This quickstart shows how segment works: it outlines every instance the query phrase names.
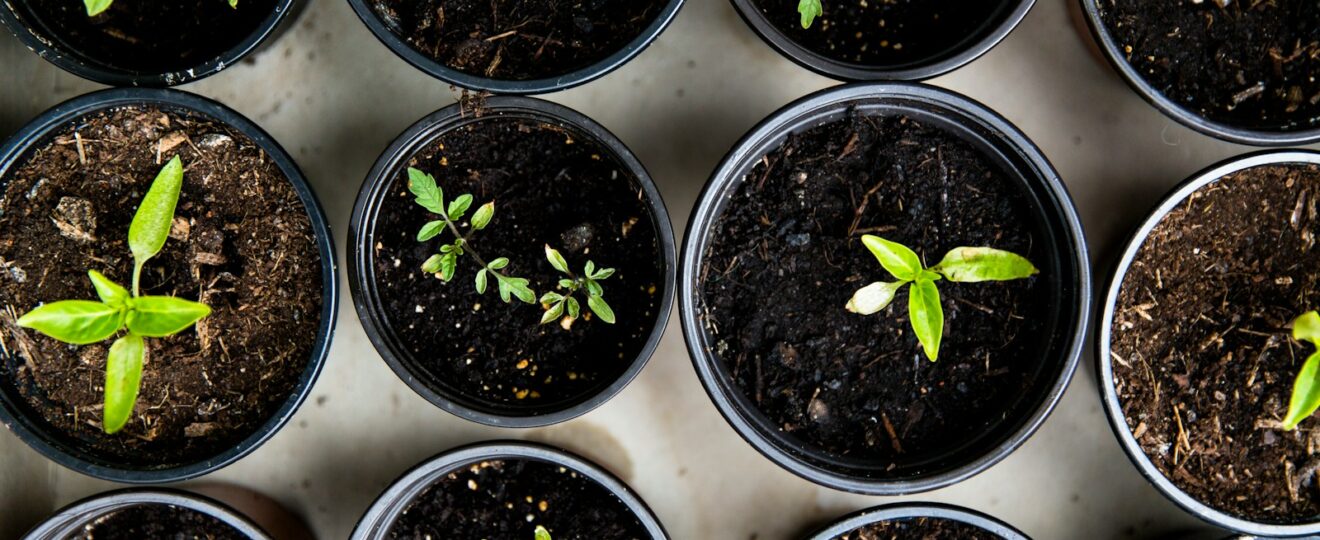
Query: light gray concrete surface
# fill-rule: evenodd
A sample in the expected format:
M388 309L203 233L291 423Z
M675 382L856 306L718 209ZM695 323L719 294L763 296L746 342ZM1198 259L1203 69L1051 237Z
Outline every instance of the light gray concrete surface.
M657 354L634 384L597 411L561 426L520 432L480 427L449 416L413 393L384 364L370 345L347 298L341 306L338 337L311 399L273 440L240 462L206 478L260 489L304 516L321 539L344 539L374 496L403 471L426 457L459 444L495 438L524 438L557 443L594 458L623 477L647 500L676 539L790 539L838 515L876 504L912 499L956 503L998 516L1038 539L1153 538L1170 531L1201 527L1142 480L1117 446L1100 409L1089 351L1062 403L1037 435L1001 464L970 480L935 492L904 498L859 497L815 486L775 467L742 441L717 413L694 375L677 323L672 321ZM1215 161L1250 149L1212 140L1176 125L1143 102L1092 55L1070 20L1067 0L1041 0L1019 28L991 54L932 83L965 93L999 111L1032 137L1057 166L1077 202L1095 258L1101 261L1172 184ZM342 0L314 0L293 29L251 60L184 89L220 100L252 118L272 133L300 163L323 201L341 250L353 200L367 170L387 143L416 119L455 100L452 89L408 66L375 40ZM680 233L698 191L721 156L755 122L798 96L835 84L783 60L749 31L726 0L689 0L673 26L639 58L599 81L547 98L579 109L612 130L633 149L654 175ZM53 466L7 432L0 433L0 538L13 538L62 504L115 486ZM0 136L7 135L48 106L99 87L49 66L8 35L1 35L0 51Z

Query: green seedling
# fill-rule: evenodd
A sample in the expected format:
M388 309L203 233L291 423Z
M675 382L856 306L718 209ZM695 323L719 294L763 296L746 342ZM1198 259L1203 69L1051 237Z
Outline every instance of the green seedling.
M108 9L114 1L112 0L83 0L89 17L92 17L98 15ZM238 4L238 0L226 0L230 7L236 9Z
M129 227L128 243L135 262L132 278L132 293L94 269L87 273L101 301L75 300L58 301L37 307L17 319L18 326L35 330L61 342L77 345L85 345L103 341L127 331L113 342L107 356L102 425L105 432L113 434L123 428L130 417L137 399L146 351L144 338L159 338L174 335L190 327L212 312L205 304L167 296L141 296L139 286L142 269L147 261L160 252L169 235L183 180L183 165L177 155L162 168L143 199Z
M845 307L848 311L864 315L873 314L888 306L902 287L911 283L909 294L909 316L913 329L927 356L932 361L936 362L944 328L944 317L936 282L944 278L954 282L1004 281L1026 278L1039 273L1035 266L1024 257L1010 252L984 247L960 247L950 250L936 266L927 269L915 252L903 245L872 235L864 235L861 242L877 259L883 268L899 281L892 282L874 282L856 291Z
M1320 349L1313 352L1304 363L1295 380L1287 414L1282 424L1285 430L1293 430L1304 420L1312 415L1320 406ZM1314 310L1294 319L1292 334L1294 339L1300 342L1308 342L1313 346L1320 346L1320 315Z
M434 274L447 283L454 277L459 257L467 254L482 266L475 277L475 286L478 294L484 294L490 278L495 279L500 298L506 303L511 303L512 297L529 304L535 302L535 293L529 288L527 279L507 275L502 272L510 263L509 258L501 257L487 261L470 244L471 235L487 227L494 216L494 202L489 202L479 207L468 221L466 235L459 229L459 224L475 200L471 194L464 194L445 205L443 192L431 175L410 167L408 187L416 198L416 203L442 219L426 222L417 235L418 242L427 242L448 231L455 237L452 242L441 246L438 253L431 256L422 265L423 271Z
M538 525L534 532L534 540L552 540L551 536L547 529L544 526Z
M547 324L563 317L561 324L566 330L580 316L580 302L572 295L585 289L588 308L601 320L612 325L616 321L614 311L603 298L604 293L599 281L609 278L616 272L613 268L597 268L594 262L589 260L586 264L582 274L578 275L571 271L567 262L559 252L547 244L545 248L546 257L554 269L569 277L559 280L558 287L566 292L547 292L540 298L540 302L546 309L540 323Z
M798 10L801 16L801 24L804 29L808 29L811 25L816 17L823 15L823 8L821 0L799 0ZM95 0L86 0L90 2Z

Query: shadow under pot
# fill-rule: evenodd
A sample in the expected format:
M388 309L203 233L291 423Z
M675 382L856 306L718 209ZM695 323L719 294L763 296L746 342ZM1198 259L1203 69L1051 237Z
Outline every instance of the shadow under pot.
M1320 171L1320 153L1286 151L1253 154L1225 161L1191 177L1172 191L1139 227L1126 245L1110 282L1098 328L1097 359L1105 411L1124 450L1143 475L1165 495L1192 514L1221 527L1265 537L1320 535L1320 482L1317 478L1316 418L1304 417L1294 429L1285 428L1295 381L1315 385L1302 370L1315 344L1292 339L1293 321L1320 306L1320 250L1315 249Z
M701 381L723 415L744 438L778 465L824 486L867 494L902 494L934 489L965 479L1006 457L1036 430L1061 396L1077 363L1090 297L1087 257L1080 225L1066 191L1045 157L1011 124L983 106L954 93L920 84L854 84L819 92L784 107L749 132L716 169L700 197L689 224L679 280L682 328ZM982 278L1019 278L1006 281L974 280L970 267L1006 260L1018 276L998 275L986 265Z
M515 442L477 444L449 451L423 463L402 476L381 494L361 519L350 538L354 540L378 540L398 538L479 538L542 539L540 529L556 540L610 540L641 539L664 540L669 537L648 507L625 483L598 466L578 456L543 445Z
M1202 2L1147 2L1139 0L1080 0L1092 33L1108 61L1134 91L1169 117L1199 132L1231 142L1263 146L1299 145L1320 141L1320 82L1313 75L1320 71L1320 45L1315 38L1320 31L1320 6L1313 2L1245 3L1215 0Z
M982 513L956 506L936 503L900 503L869 508L843 518L809 536L808 540L865 540L875 538L938 540L1030 540L1027 536L1006 523Z
M879 80L924 80L952 71L978 58L1003 40L1029 12L1035 0L994 0L972 3L955 0L910 0L863 2L849 2L841 0L819 0L820 14L809 18L799 11L799 3L776 0L730 0L744 21L770 46L795 63L822 75L844 81Z
M200 494L174 489L126 489L96 495L66 506L27 533L23 540L52 540L178 538L204 538L218 540L300 540L311 538L300 520L269 498L244 490L240 493L232 488L226 488L228 493L250 500L260 500L262 516L255 519L221 501Z
M472 421L506 428L550 425L584 414L612 397L638 374L657 346L671 310L675 252L671 228L661 198L645 169L619 140L595 122L566 107L531 98L494 97L476 115L457 104L430 115L408 129L384 152L366 179L355 205L350 228L350 282L358 312L373 344L396 373L419 394L449 412Z
M522 0L507 2L489 2L482 0L349 0L356 13L377 38L401 58L423 72L462 88L505 94L536 94L563 90L594 80L627 63L656 39L677 14L684 0L621 0L563 3L552 0Z
M115 0L103 11L91 16L82 0L30 0L0 3L0 20L30 49L60 68L80 77L111 86L173 86L205 78L235 64L281 31L284 19L301 8L302 3L295 0Z
M333 334L337 296L336 269L330 234L318 202L294 162L270 136L238 113L206 98L171 90L117 89L88 94L53 107L27 125L0 149L0 421L44 456L81 473L118 482L143 483L177 481L209 473L243 457L273 435L303 402L322 366ZM169 189L171 169L178 202L172 209L160 205ZM158 251L144 260L138 280L134 269L151 243ZM201 313L189 311L199 303L208 307Z

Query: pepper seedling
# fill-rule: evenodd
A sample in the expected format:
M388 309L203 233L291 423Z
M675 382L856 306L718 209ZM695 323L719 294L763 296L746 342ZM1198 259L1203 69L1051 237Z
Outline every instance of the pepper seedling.
M798 10L801 16L801 24L804 29L808 29L811 25L816 17L823 15L823 8L821 0L800 0ZM94 0L88 0L89 2Z
M580 314L580 303L572 296L580 290L585 290L588 308L601 320L609 324L614 324L616 320L613 310L603 298L604 291L598 281L610 278L616 271L612 268L597 268L595 262L588 259L581 276L572 272L567 262L560 252L546 244L545 249L546 257L554 269L568 276L558 281L558 288L567 290L565 293L547 292L540 298L540 302L546 309L540 324L547 324L566 315L561 325L567 330Z
M909 284L909 316L913 329L927 357L936 362L943 334L944 318L938 289L935 282L944 279L954 282L1004 281L1026 278L1038 273L1037 268L1024 257L1010 252L986 247L958 247L949 251L937 265L927 269L914 251L903 245L872 235L863 235L862 243L876 258L884 269L899 281L892 282L874 282L856 291L845 307L848 311L863 315L873 314L888 306L902 287Z
M547 529L543 526L539 525L535 528L534 535L534 540L552 540L551 536Z
M410 166L408 187L415 197L416 203L442 219L426 222L417 235L418 242L426 242L449 230L455 238L452 242L441 246L438 253L427 259L422 266L423 271L436 275L446 283L454 277L459 256L470 255L482 268L476 273L475 286L478 294L485 294L490 276L495 278L500 298L506 303L511 303L511 297L530 304L535 302L536 295L528 286L530 280L506 275L502 271L511 263L508 258L500 257L488 262L469 244L471 235L485 228L492 220L494 213L494 202L489 202L477 208L469 221L466 235L459 228L459 224L473 203L474 197L469 194L460 195L446 206L442 189L437 184L434 177Z
M183 168L180 158L176 156L161 169L142 201L129 227L128 243L134 258L131 293L99 272L90 269L89 277L101 301L75 300L58 301L37 307L16 320L19 326L32 329L61 342L77 345L85 345L104 341L126 329L127 333L114 341L107 356L102 425L105 432L112 434L122 429L130 417L138 396L146 350L144 338L160 338L174 335L190 327L212 312L205 304L167 296L141 296L139 287L141 272L146 262L160 252L169 235L183 180Z
M108 9L112 4L114 0L84 0L85 7L87 11L88 16L91 17L98 15ZM231 8L237 9L238 0L226 0Z
M1304 363L1294 382L1287 415L1283 421L1283 428L1290 431L1296 428L1300 422L1311 416L1320 406L1320 349L1313 352ZM1294 339L1300 342L1308 342L1314 346L1320 347L1320 315L1315 310L1299 316L1292 324L1293 328L1292 333Z

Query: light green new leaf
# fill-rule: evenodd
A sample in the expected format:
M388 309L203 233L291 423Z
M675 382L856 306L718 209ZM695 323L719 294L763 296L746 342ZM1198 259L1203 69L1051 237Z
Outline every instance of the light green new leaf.
M899 280L910 281L919 277L923 267L917 254L905 246L873 235L863 235L862 241L865 246L888 272Z
M90 270L89 277L99 297L104 303L113 307L118 308L123 305L124 301L131 297L128 290L109 279L98 271Z
M116 340L112 345L107 358L103 418L103 428L106 433L112 434L123 428L132 414L139 390L145 353L145 346L143 338L136 335L130 334Z
M493 270L499 270L507 267L510 262L508 258L504 257L500 257L493 260L489 263L488 267Z
M143 199L130 225L128 233L128 243L135 260L133 287L135 295L138 289L137 285L142 266L152 257L159 253L168 238L172 225L175 210L180 194L183 178L183 166L180 158L176 155L160 170Z
M123 326L123 311L103 303L83 300L68 300L55 302L35 308L18 319L17 324L22 327L33 329L59 341L77 345L82 345L99 342L111 337Z
M801 16L801 24L804 29L810 28L811 25L816 17L823 15L823 7L820 0L800 0L798 10Z
M539 303L548 305L559 302L565 298L562 294L555 292L546 292L538 301Z
M448 205L448 216L452 221L457 222L463 218L473 201L473 197L469 194L465 194L459 196Z
M552 540L551 536L547 529L543 526L539 525L535 528L534 535L535 533L534 540Z
M482 230L487 226L493 217L494 207L494 202L488 202L477 209L471 220L471 227L475 230Z
M444 231L446 225L444 221L440 220L428 222L422 227L417 236L417 240L420 242L424 242L436 237Z
M475 287L478 294L484 294L487 288L488 282L488 278L487 274L488 270L483 268L477 272L475 280Z
M457 260L457 254L452 252L442 255L439 264L439 274L442 281L447 282L451 280L456 272Z
M1311 342L1313 344L1320 345L1320 314L1315 311L1311 311L1302 315L1293 321L1293 336L1295 340Z
M535 303L536 299L535 293L528 286L529 280L522 278L509 277L500 280L501 285L507 287L508 291L512 296L525 303L531 304ZM505 296L504 301L509 303L509 299Z
M211 313L211 308L204 304L174 297L164 296L145 296L134 299L127 317L127 326L132 333L144 337L167 337L183 331Z
M601 296L592 295L587 298L588 307L604 322L611 324L615 324L615 314L609 305L605 302Z
M434 274L439 272L441 267L440 265L443 255L439 254L434 254L425 261L422 266L422 270L427 273Z
M569 274L570 272L568 265L561 253L550 246L547 243L544 247L546 258L554 269L562 273Z
M88 16L95 16L103 12L111 6L113 0L84 0Z
M606 279L610 277L617 271L613 268L602 268L597 271L594 275L587 276L595 280L602 280Z
M1320 352L1315 352L1307 359L1295 380L1287 414L1283 422L1284 429L1289 430L1295 429L1299 423L1312 415L1320 406L1320 380L1316 380L1320 375Z
M882 310L890 304L900 289L907 282L874 282L856 291L845 306L848 311L862 315L870 315Z
M228 2L231 7L232 8L237 9L238 5L238 0L228 0Z
M415 196L416 203L434 214L445 215L443 192L437 185L434 177L410 166L408 170L409 179L408 184L409 191Z
M585 282L585 286L587 290L589 296L603 296L603 287L594 280L588 278Z
M574 280L568 279L560 279L558 282L558 287L573 290L576 283Z
M564 302L557 302L552 304L543 315L540 322L544 325L559 319L562 315L564 310Z
M577 319L580 314L580 305L577 299L569 296L565 301L568 316L573 319Z
M985 247L960 247L950 250L932 270L938 272L951 281L960 282L1005 281L1025 278L1039 273L1038 269L1026 258L1011 252Z
M909 291L909 315L915 334L922 345L925 353L931 361L936 361L941 343L944 323L944 318L938 290L933 281L915 281Z

